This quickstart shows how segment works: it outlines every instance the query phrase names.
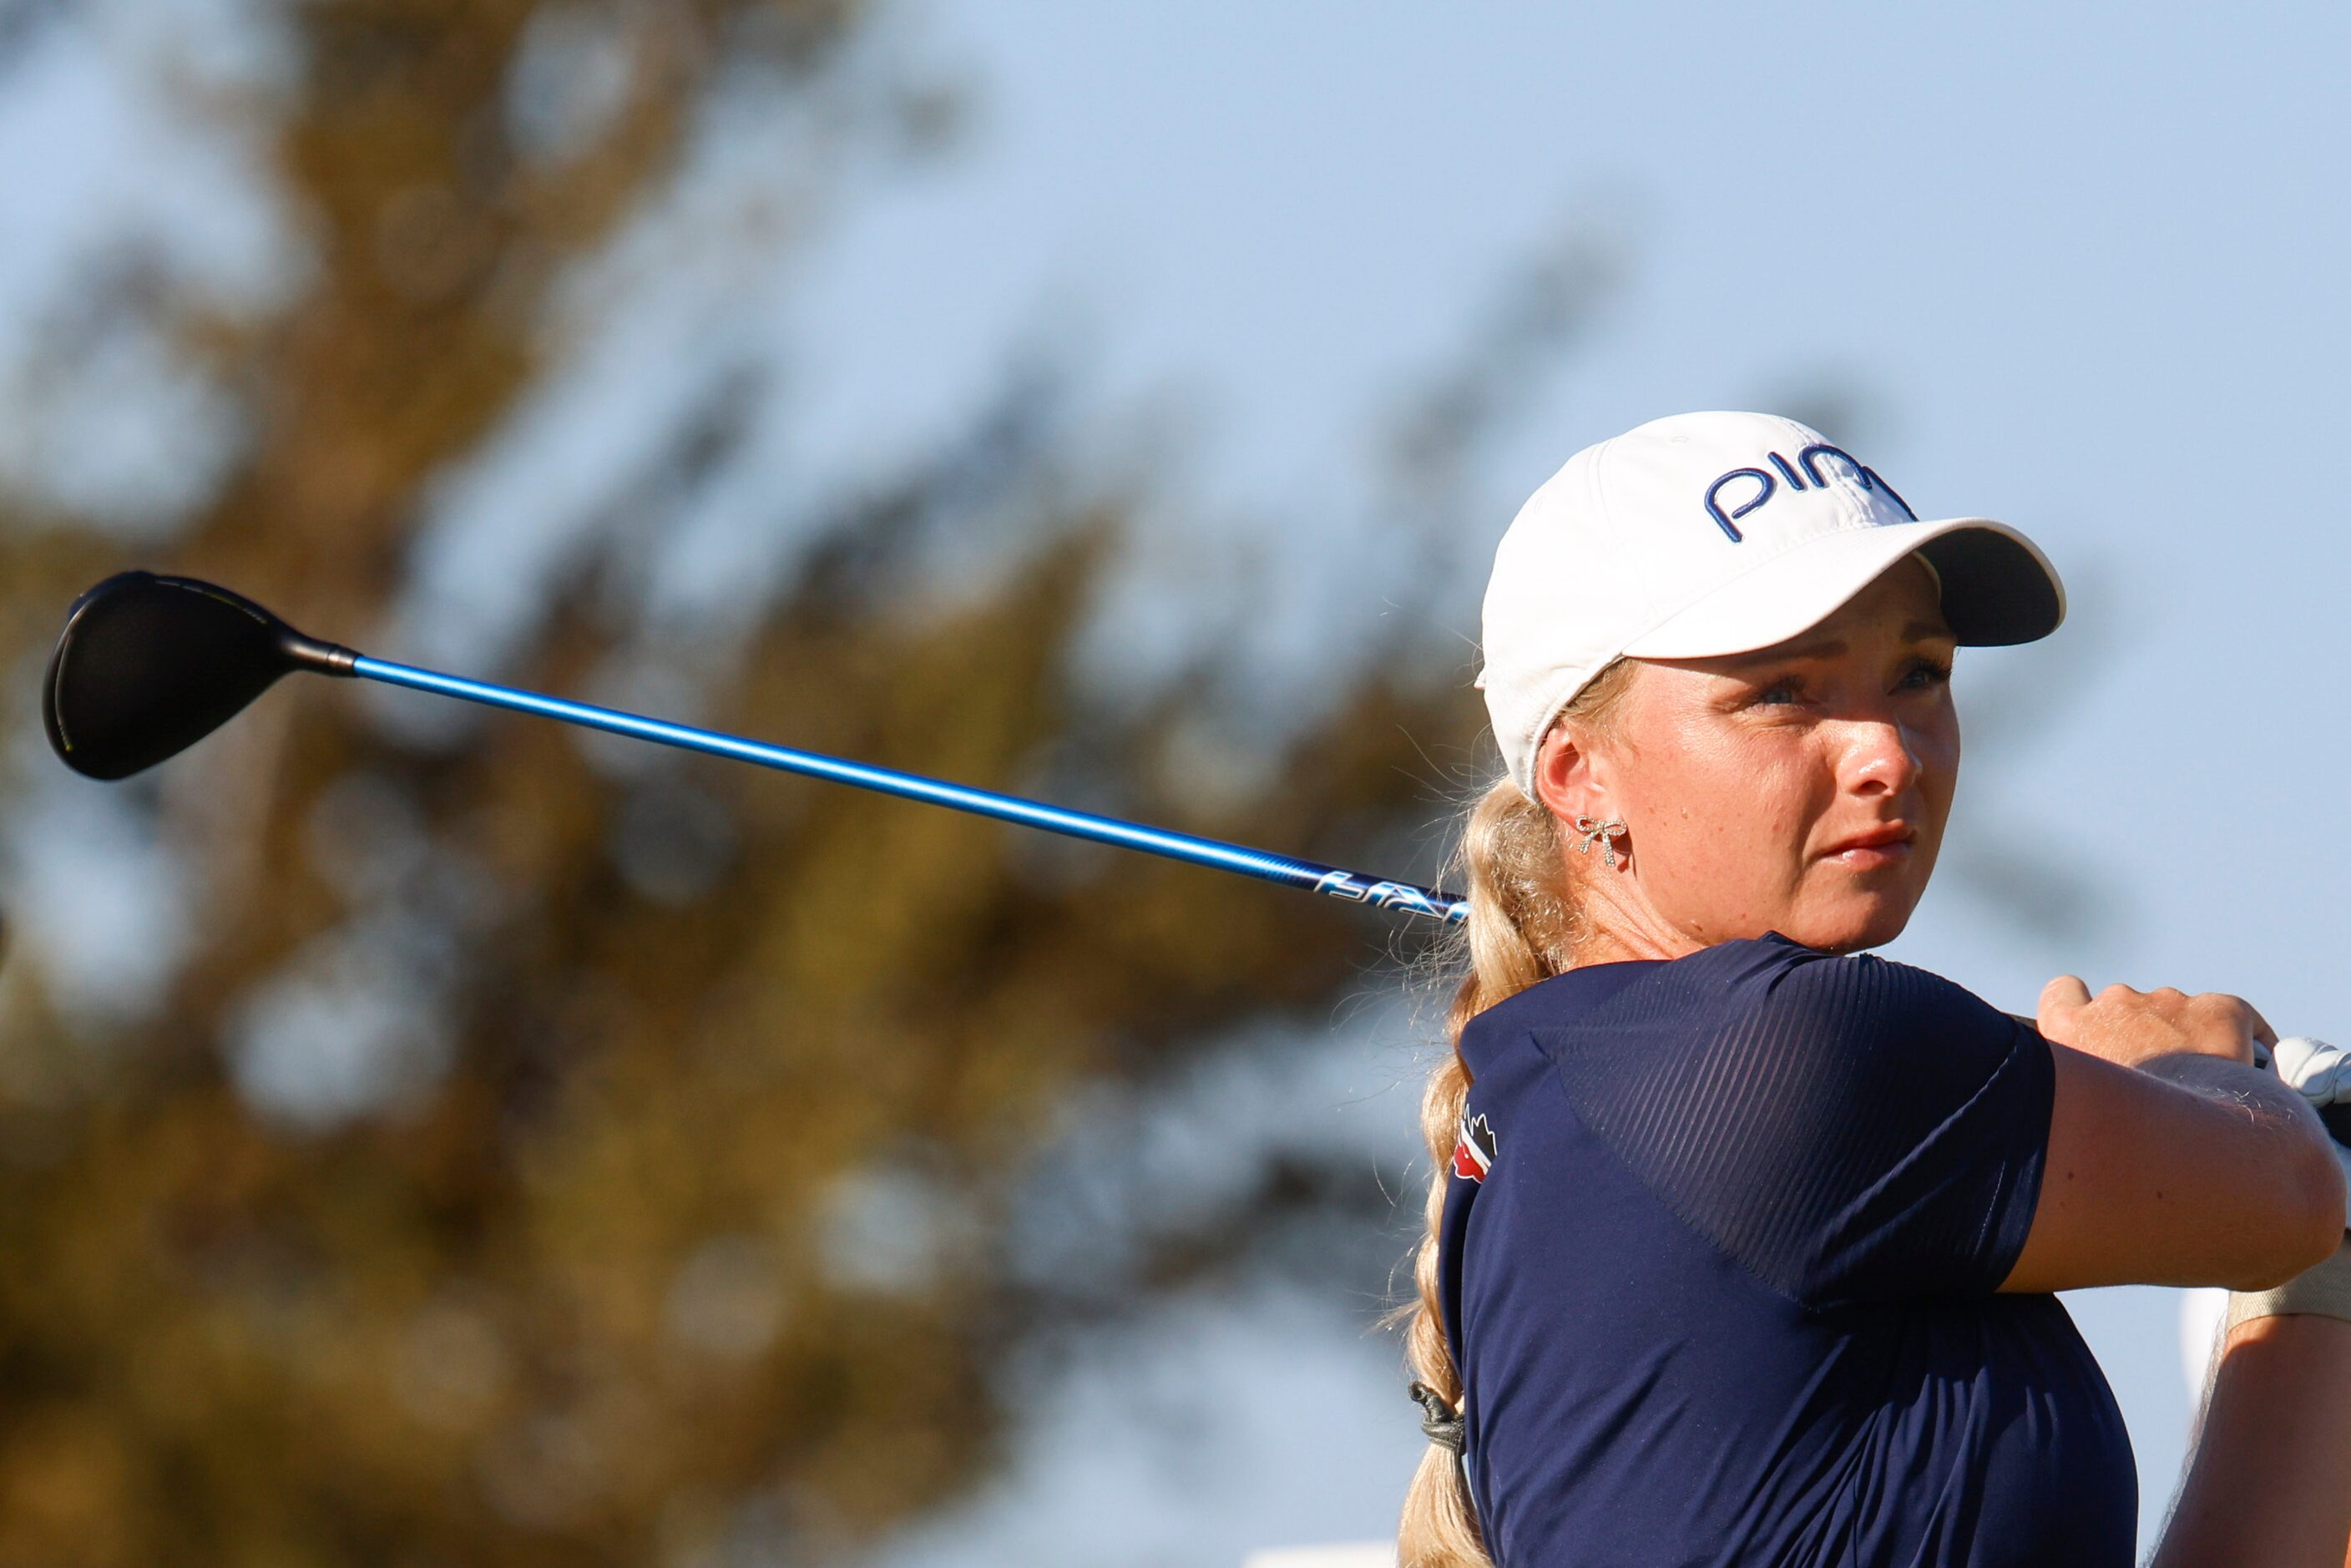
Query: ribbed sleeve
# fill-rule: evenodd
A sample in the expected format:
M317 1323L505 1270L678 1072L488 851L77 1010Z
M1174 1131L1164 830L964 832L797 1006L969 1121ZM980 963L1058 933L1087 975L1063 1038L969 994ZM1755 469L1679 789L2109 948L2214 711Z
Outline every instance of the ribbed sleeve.
M2045 1152L2054 1070L2043 1038L1959 987L1920 969L1871 956L1833 956L1776 936L1725 944L1657 970L1574 1024L1536 1030L1580 1121L1684 1222L1776 1290L1812 1307L1991 1291L2012 1266L2030 1225Z

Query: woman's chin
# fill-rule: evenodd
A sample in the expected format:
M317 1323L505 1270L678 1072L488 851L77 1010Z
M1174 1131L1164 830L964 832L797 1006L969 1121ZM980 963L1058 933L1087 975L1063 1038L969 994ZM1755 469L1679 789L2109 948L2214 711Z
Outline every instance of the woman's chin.
M1832 911L1821 911L1792 921L1781 928L1782 934L1805 946L1828 952L1852 952L1878 946L1895 940L1906 927L1917 900L1906 897L1862 900Z

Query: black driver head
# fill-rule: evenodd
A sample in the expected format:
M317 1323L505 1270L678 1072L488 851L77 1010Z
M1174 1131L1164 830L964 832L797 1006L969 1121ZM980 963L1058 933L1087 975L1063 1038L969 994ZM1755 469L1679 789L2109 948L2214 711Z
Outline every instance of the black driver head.
M258 604L209 582L133 570L108 578L81 595L70 609L47 669L43 694L44 720L52 747L68 766L92 779L119 780L172 757L227 722L282 675L298 668L349 674L351 651L308 639Z

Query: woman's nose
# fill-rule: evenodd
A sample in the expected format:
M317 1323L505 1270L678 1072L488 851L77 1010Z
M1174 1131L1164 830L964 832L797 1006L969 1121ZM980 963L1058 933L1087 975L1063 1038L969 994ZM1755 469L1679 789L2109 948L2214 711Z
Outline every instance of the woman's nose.
M1923 768L1923 760L1906 727L1890 719L1855 724L1844 771L1857 793L1899 795L1915 785Z

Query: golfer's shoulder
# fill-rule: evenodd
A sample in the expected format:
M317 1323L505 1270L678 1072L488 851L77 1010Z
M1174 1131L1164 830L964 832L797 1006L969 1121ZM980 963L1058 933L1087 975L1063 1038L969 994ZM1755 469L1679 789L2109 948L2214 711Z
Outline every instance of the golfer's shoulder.
M1876 1079L1889 1074L1935 1071L1928 1062L1965 1071L1986 1070L2011 1052L2022 1026L1961 985L1921 967L1868 954L1831 954L1771 933L1761 937L1719 944L1672 967L1688 966L1677 983L1696 996L1712 995L1712 1003L1693 1002L1694 1010L1710 1011L1718 1020L1719 1049L1745 1042L1791 1065L1809 1063L1820 1071Z
M1951 1168L2006 1146L1990 1132L2036 1125L2029 1098L2046 1073L2047 1050L2040 1045L2040 1078L2011 1020L1950 981L1897 961L1815 950L1775 935L1717 945L1656 966L1616 995L1607 1011L1533 1036L1546 1049L1578 1127L1600 1142L1682 1218L1787 1290L1812 1291L1815 1259L1805 1241L1873 1190L1900 1207Z
M1669 961L1639 961L1567 971L1520 992L1472 1018L1461 1040L1475 1071L1519 1042L1532 1042L1555 1058L1587 1057L1586 1068L1614 1076L1719 1072L1744 1056L1769 1061L1780 1074L1888 1071L1888 1050L1925 1046L1971 1059L2005 1053L2019 1026L1966 988L1928 970L1867 954L1837 954L1808 946L1775 932L1719 943Z

